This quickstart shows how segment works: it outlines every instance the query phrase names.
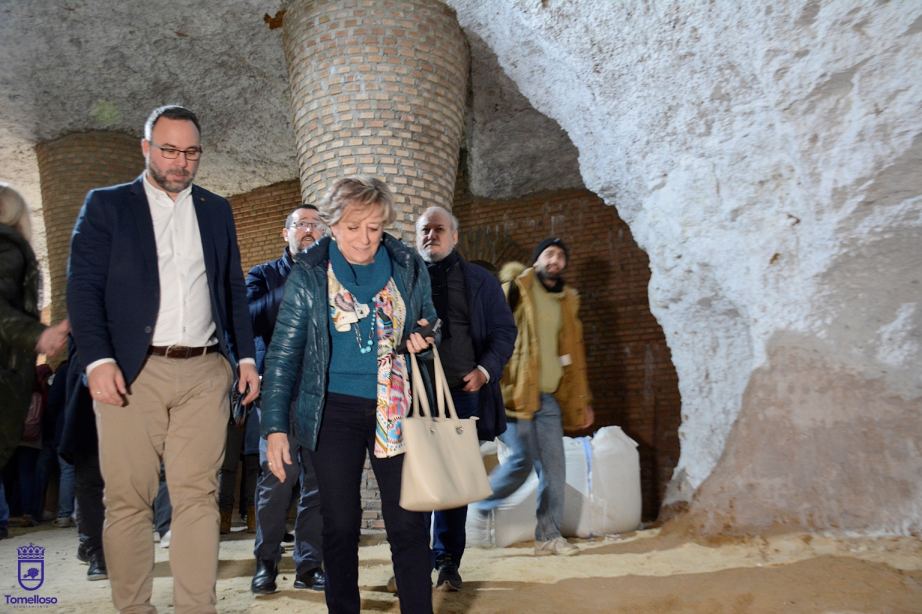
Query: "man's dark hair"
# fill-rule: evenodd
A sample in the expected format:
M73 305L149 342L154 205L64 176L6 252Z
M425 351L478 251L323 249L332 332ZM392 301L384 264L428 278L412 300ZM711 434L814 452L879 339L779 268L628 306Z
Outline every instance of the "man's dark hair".
M153 129L157 121L162 117L168 118L166 119L191 121L195 125L201 137L201 127L198 119L195 113L188 109L179 105L171 105L173 104L159 107L153 110L147 119L144 126L144 138L150 141L152 136Z
M287 217L285 224L285 228L290 228L293 222L293 217L296 212L302 209L307 209L312 210L319 213L317 206L308 203L304 203L299 205L292 210Z

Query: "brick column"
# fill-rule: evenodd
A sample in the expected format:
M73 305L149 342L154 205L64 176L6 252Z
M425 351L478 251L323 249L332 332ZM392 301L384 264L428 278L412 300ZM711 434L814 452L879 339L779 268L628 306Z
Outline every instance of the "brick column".
M139 138L121 133L97 131L73 134L35 145L39 170L50 275L51 305L51 320L55 322L66 317L66 270L69 253L69 243L76 217L88 191L93 188L131 181L145 168Z
M469 62L467 45L453 11L437 0L289 0L284 18L283 38L289 73L293 124L297 140L302 196L307 203L317 201L336 178L352 174L371 174L387 182L395 194L399 212L394 232L405 239L411 239L416 216L425 208L436 204L451 208L463 125Z

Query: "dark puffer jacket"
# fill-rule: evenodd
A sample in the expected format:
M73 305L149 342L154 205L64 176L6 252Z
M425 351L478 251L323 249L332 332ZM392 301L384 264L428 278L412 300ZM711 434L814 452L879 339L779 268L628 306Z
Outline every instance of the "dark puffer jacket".
M327 283L330 237L324 237L306 253L298 255L287 281L270 346L266 357L262 393L261 437L277 432L287 433L304 447L315 450L325 400L331 348ZM425 318L431 322L437 317L431 298L430 280L426 266L418 255L392 236L385 234L383 241L392 261L392 275L406 304L406 320L402 337L406 338L418 319ZM299 368L301 380L294 409L288 414Z
M32 391L36 359L35 346L44 328L39 319L38 298L39 273L36 258L29 244L21 234L10 226L0 224L0 406L0 469L4 466L20 441L25 415L28 409Z

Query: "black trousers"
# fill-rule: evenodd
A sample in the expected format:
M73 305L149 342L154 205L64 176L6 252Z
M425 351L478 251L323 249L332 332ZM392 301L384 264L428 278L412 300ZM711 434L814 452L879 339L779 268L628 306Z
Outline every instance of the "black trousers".
M75 496L77 503L77 527L81 542L85 544L84 548L89 556L103 556L102 541L102 531L105 513L103 501L103 492L104 482L101 476L98 453L75 458Z
M360 489L365 458L369 454L381 495L382 511L399 593L401 612L407 614L427 614L432 612L432 603L429 552L429 532L422 513L408 511L399 507L399 502L403 456L377 458L373 455L376 405L374 400L328 393L316 451L311 454L319 485L323 526L323 557L327 580L325 594L328 611L332 614L357 614L361 611L358 583L358 548L362 515Z
M282 555L282 541L286 528L293 487L298 484L298 505L294 531L295 545L293 556L297 573L304 574L321 566L322 560L322 520L317 476L307 450L294 441L290 441L289 450L293 463L285 466L286 480L281 483L269 469L264 438L260 443L261 451L260 458L263 470L257 482L256 491L256 511L257 529L254 547L254 555L257 560L271 560L278 562Z
M241 428L236 427L232 422L227 425L227 434L225 455L219 474L218 500L220 512L232 512L234 508L237 472L240 459L244 458L244 473L242 477L239 508L241 514L248 513L250 508L255 506L256 481L259 471L257 454L243 455L243 445L246 432Z

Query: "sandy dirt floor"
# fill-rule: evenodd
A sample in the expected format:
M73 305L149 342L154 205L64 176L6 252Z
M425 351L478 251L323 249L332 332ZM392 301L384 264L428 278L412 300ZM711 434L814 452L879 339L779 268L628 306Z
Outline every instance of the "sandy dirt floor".
M577 557L533 557L531 542L501 549L468 549L462 567L464 590L458 593L433 593L436 613L544 612L707 613L887 613L922 612L922 540L915 538L840 536L795 534L697 541L668 528L576 542L581 551ZM11 538L0 542L0 612L24 611L36 606L13 606L8 599L37 594L59 600L45 611L96 614L112 611L108 581L86 581L86 567L76 562L76 529L11 529ZM217 605L221 613L254 612L325 612L322 594L292 589L293 567L289 554L283 560L278 594L256 598L248 590L254 567L251 536L238 530L221 543ZM396 597L386 592L385 585L392 572L388 548L378 537L369 537L360 550L360 580L364 612L399 612ZM17 547L31 542L45 547L45 582L31 594L17 585ZM153 602L160 612L172 612L168 551L157 546Z

